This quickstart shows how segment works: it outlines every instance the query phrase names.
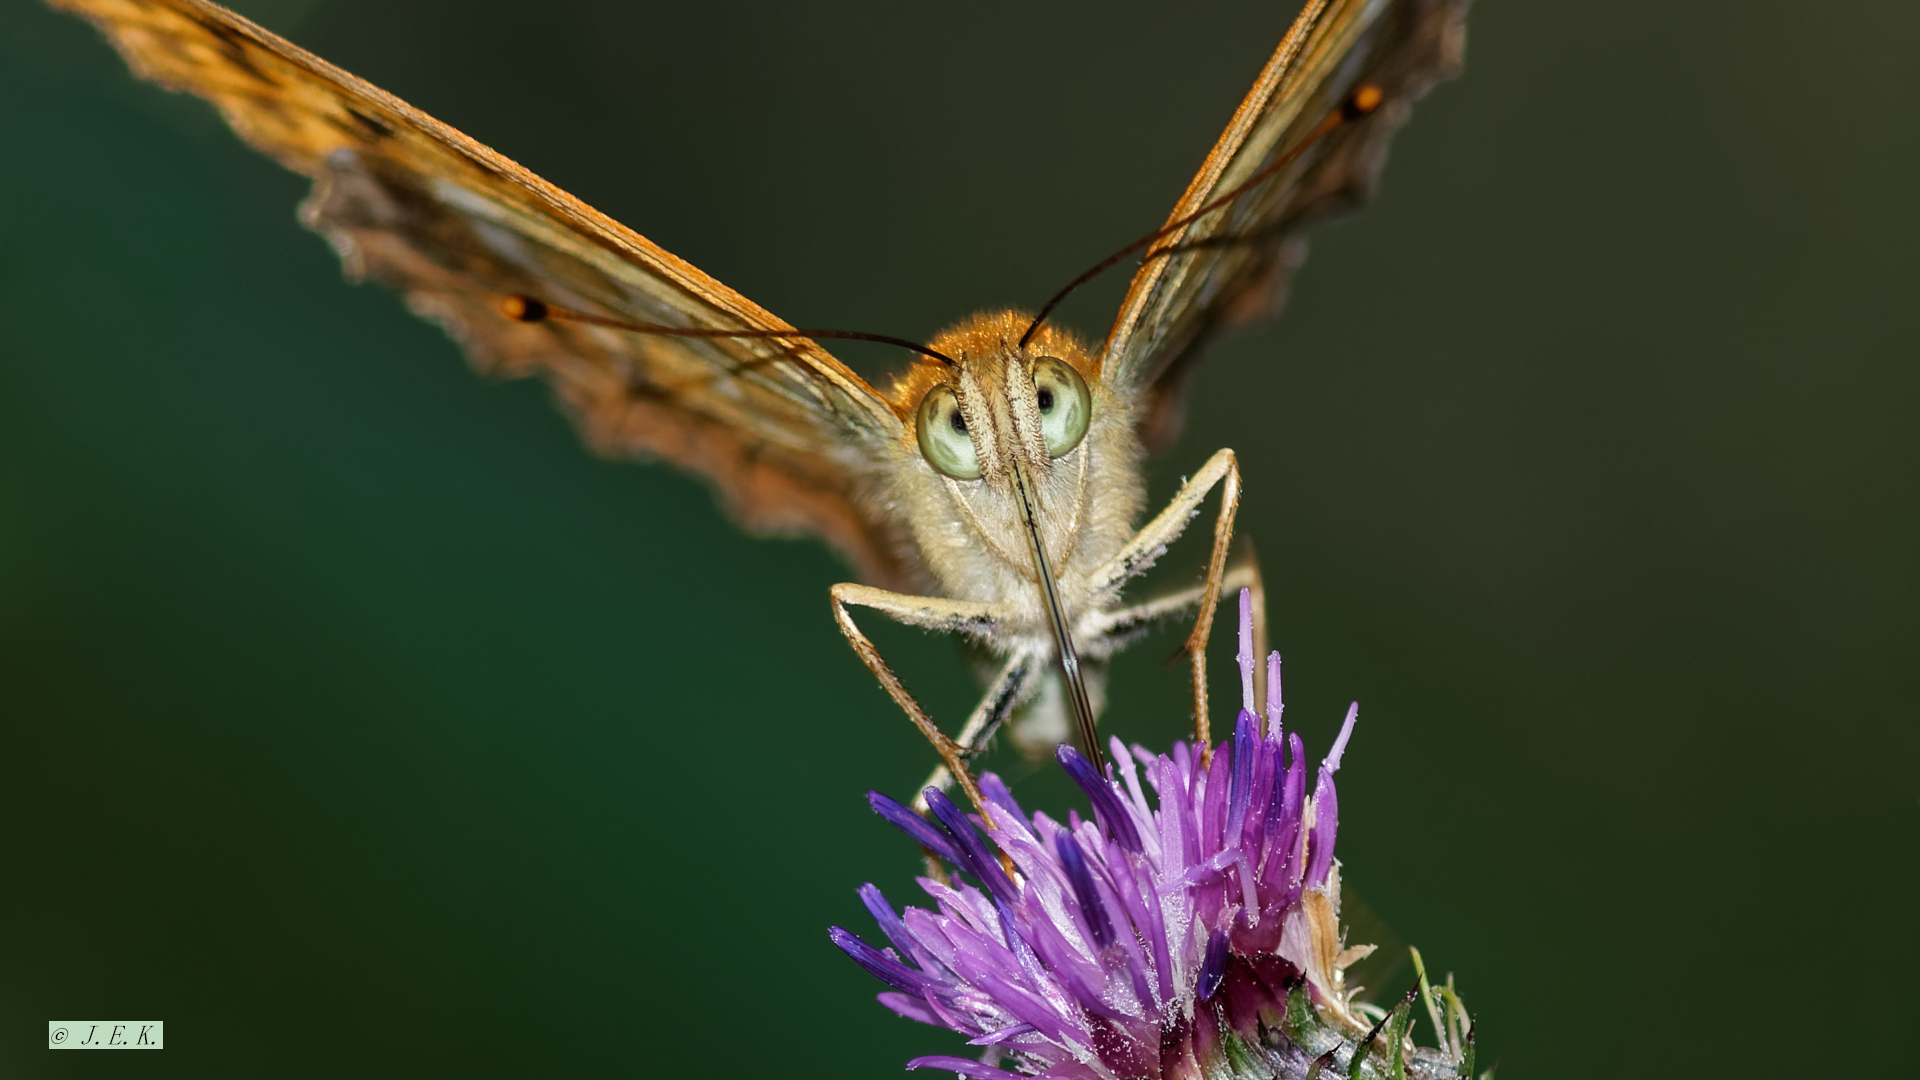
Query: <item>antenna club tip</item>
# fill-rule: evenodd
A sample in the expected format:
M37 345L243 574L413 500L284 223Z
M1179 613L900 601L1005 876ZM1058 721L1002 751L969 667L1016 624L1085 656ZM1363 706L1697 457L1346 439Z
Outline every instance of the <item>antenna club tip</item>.
M521 294L513 294L503 297L499 305L501 312L507 317L517 321L530 323L543 321L549 314L548 305L537 299Z
M1384 93L1377 85L1366 83L1356 88L1343 103L1341 107L1343 118L1349 121L1359 119L1376 111L1384 99Z

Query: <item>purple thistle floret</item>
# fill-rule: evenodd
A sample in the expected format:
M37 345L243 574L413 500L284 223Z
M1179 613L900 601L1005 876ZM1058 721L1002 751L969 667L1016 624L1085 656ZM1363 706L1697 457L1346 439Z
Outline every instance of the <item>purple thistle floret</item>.
M1289 991L1304 983L1317 1010L1349 1029L1360 1027L1341 988L1334 774L1358 716L1350 709L1333 750L1317 768L1310 797L1303 743L1279 729L1278 678L1270 679L1264 732L1248 678L1234 734L1205 754L1182 741L1161 756L1111 740L1114 764L1097 767L1071 746L1058 749L1059 761L1093 804L1093 820L1024 813L1000 778L986 773L980 781L993 826L929 788L930 821L877 792L869 796L876 810L968 880L919 879L937 909L909 908L899 916L871 883L859 892L892 947L878 950L836 926L829 935L853 959L893 988L878 999L903 1016L960 1032L987 1050L987 1061L945 1056L918 1058L908 1068L933 1067L984 1080L1033 1075L1070 1080L1203 1076L1228 1032L1251 1044L1283 1014ZM1242 669L1251 670L1243 621Z

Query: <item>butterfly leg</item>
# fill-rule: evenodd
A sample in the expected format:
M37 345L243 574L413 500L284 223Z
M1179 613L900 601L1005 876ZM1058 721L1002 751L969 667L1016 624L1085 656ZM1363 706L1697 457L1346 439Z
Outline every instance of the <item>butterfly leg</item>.
M1207 585L1201 584L1172 592L1137 604L1103 613L1091 625L1091 637L1094 642L1120 647L1166 620L1187 615L1196 609L1204 597ZM1253 645L1256 656L1264 654L1267 645L1263 583L1257 564L1250 561L1240 561L1229 565L1221 581L1220 591L1224 595L1244 588L1250 591Z
M971 755L990 740L1028 689L1028 681L1036 666L1036 654L1026 651L1019 651L1010 657L993 679L955 741L962 754ZM925 791L928 787L945 791L955 781L954 773L944 764L935 769L921 787L912 805L916 811L924 813L926 809Z
M1203 584L1186 588L1127 607L1103 613L1093 625L1091 639L1095 642L1118 648L1135 635L1144 633L1162 621L1183 616L1195 610L1205 597L1207 586ZM1248 551L1236 556L1221 579L1220 594L1227 595L1244 588L1250 593L1252 647L1256 658L1265 656L1267 637L1264 588L1258 566ZM1264 701L1266 672L1264 664L1255 663L1254 672L1254 701Z
M1205 498L1216 485L1222 488L1221 504L1215 523L1212 549L1195 624L1182 648L1188 653L1193 691L1196 741L1203 747L1211 746L1206 689L1205 649L1225 574L1225 566L1241 489L1236 457L1231 449L1221 449L1181 487L1167 507L1146 524L1094 577L1096 588L1117 588L1121 583L1146 570L1166 547L1179 537Z
M899 623L949 633L957 632L984 633L1000 619L1001 608L996 604L901 594L853 583L840 583L830 590L835 620L853 648L883 688L933 746L947 769L986 820L993 818L965 762L970 747L945 735L915 700L852 618L850 607L863 607L879 612Z

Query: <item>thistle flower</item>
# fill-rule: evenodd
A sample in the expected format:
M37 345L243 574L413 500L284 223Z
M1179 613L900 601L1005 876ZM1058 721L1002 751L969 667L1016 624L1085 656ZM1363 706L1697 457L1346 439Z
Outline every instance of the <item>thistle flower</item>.
M1388 1011L1357 1004L1343 971L1373 947L1343 947L1339 918L1338 809L1334 779L1358 716L1351 707L1332 750L1310 771L1300 736L1282 732L1278 653L1270 656L1264 718L1254 713L1247 595L1241 593L1242 705L1232 738L1215 745L1178 742L1164 755L1110 741L1113 763L1098 765L1064 745L1057 758L1091 803L1091 821L1070 810L1065 821L1024 811L998 776L982 775L980 813L969 815L935 788L925 792L931 821L877 791L869 796L872 807L955 873L919 879L936 908L896 911L871 883L859 893L891 947L878 949L836 926L829 937L855 961L893 988L878 999L902 1016L960 1032L985 1050L981 1059L931 1055L908 1063L984 1080L1040 1076L1062 1080L1313 1077L1332 1066L1336 1077L1472 1077L1472 1028L1449 983L1436 998L1421 968L1419 988L1442 1047L1414 1048L1408 1036L1414 991Z

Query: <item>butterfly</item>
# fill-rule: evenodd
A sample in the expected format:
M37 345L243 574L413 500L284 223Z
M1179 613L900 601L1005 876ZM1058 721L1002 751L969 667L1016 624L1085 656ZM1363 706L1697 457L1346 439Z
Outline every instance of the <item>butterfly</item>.
M832 587L833 615L857 654L943 757L933 783L959 782L975 796L964 760L1019 709L1018 738L1042 746L1077 737L1092 755L1106 661L1144 627L1197 611L1187 639L1197 736L1208 733L1204 648L1222 589L1260 586L1255 565L1227 565L1241 482L1232 450L1221 449L1146 523L1142 454L1170 443L1181 425L1185 379L1220 330L1272 313L1305 254L1304 229L1372 193L1391 137L1418 97L1460 68L1467 0L1308 0L1162 227L1089 272L1141 255L1115 321L1096 347L1046 319L1063 291L1038 312L992 311L965 319L924 344L895 341L918 355L885 389L873 386L823 348L821 341L870 335L799 329L474 139L207 0L48 0L95 22L141 77L209 99L246 142L314 181L300 219L334 245L349 275L395 286L414 311L442 325L485 372L544 376L591 446L610 456L660 459L707 479L738 523L753 531L818 536L840 552L861 580ZM969 638L998 662L984 696L955 736L947 736L907 690L853 617L857 610ZM1204 582L1142 603L1125 603L1121 592L1177 539L1216 487L1221 495ZM1262 609L1256 601L1256 647L1265 649Z

